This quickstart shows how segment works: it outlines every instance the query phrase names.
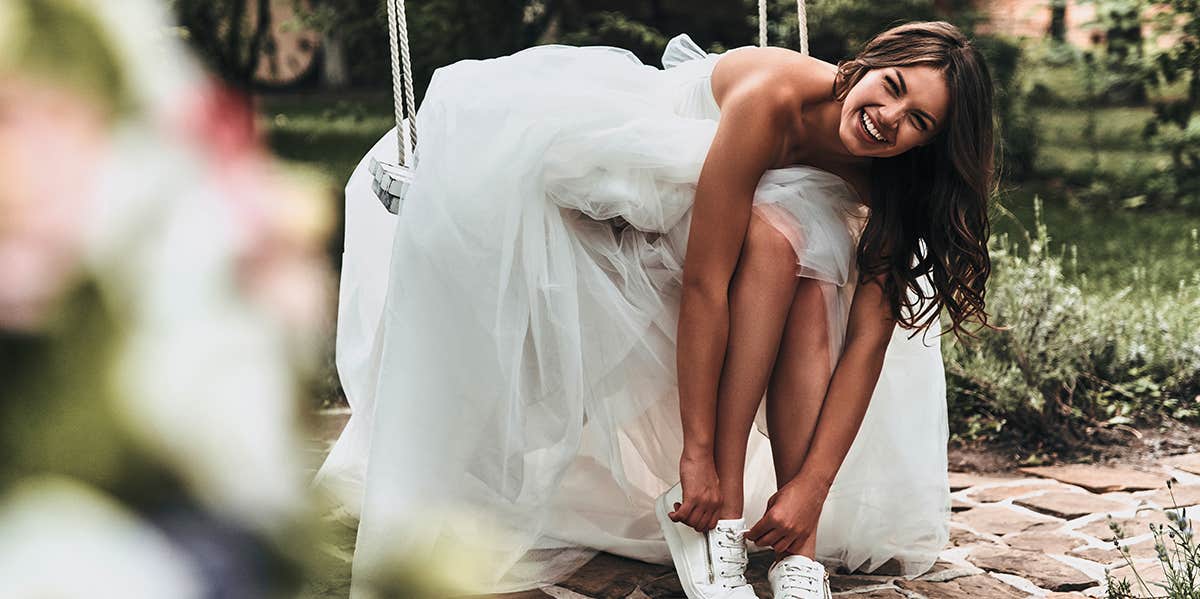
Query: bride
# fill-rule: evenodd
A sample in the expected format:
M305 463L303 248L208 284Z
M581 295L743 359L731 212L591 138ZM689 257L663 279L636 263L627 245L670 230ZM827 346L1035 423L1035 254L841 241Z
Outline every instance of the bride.
M708 55L683 34L671 40L658 70L613 47L540 46L491 60L464 60L436 70L417 116L419 164L400 217L392 221L371 194L367 159L395 156L395 135L385 135L353 174L347 186L346 238L338 324L337 365L353 414L315 480L360 521L353 570L355 593L364 595L403 556L461 543L474 546L481 593L521 590L560 581L599 551L676 567L689 597L752 596L744 577L747 544L777 552L769 577L777 597L822 597L824 567L915 575L930 568L948 538L945 386L939 339L942 308L957 336L971 319L989 327L983 301L989 264L987 202L993 183L992 86L977 48L948 22L916 22L879 33L855 58L835 66L786 49L749 47Z

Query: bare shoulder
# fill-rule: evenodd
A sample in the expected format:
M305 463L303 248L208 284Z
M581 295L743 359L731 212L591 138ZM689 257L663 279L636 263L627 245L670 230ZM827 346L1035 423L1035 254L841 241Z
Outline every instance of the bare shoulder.
M719 59L713 69L711 82L714 97L722 108L726 99L731 97L750 96L767 106L787 110L800 110L804 105L829 99L836 72L836 66L812 57L784 48L769 47L765 48L750 47L728 52Z

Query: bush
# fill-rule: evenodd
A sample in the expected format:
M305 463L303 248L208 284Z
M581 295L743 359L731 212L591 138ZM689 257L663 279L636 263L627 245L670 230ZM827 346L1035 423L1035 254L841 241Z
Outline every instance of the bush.
M562 35L559 41L566 44L577 45L611 45L629 50L649 64L656 64L658 60L646 58L652 56L659 57L668 40L666 36L653 27L629 18L621 13L606 11L588 14L579 29Z
M1050 237L1040 217L1041 199L1035 199L1035 231L1019 244L1002 235L992 243L993 274L988 287L988 310L996 323L1010 328L1002 331L983 331L968 345L949 343L944 346L953 434L961 440L996 437L1031 440L1053 446L1080 441L1089 428L1101 423L1151 422L1160 417L1189 418L1197 415L1200 387L1200 270L1180 274L1178 289L1162 294L1140 279L1133 265L1134 284L1113 293L1090 292L1067 279L1063 257L1050 252ZM1193 242L1191 251L1200 255L1200 242Z
M1064 281L1061 259L1049 253L1049 237L1038 216L1036 237L1028 239L1028 250L1024 252L1004 235L990 249L994 269L988 287L988 309L995 322L1011 328L1003 331L986 331L970 345L946 344L945 359L952 410L961 426L956 433L960 438L979 436L985 428L999 433L1004 425L1021 435L1060 437L1071 432L1074 425L1095 416L1095 410L1084 403L1088 396L1079 392L1089 365L1085 350L1087 322L1085 298L1079 288Z

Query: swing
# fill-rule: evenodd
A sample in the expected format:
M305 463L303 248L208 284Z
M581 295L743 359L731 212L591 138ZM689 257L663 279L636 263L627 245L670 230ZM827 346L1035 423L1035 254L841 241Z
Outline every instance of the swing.
M398 146L398 159L396 163L381 162L372 157L368 169L373 178L372 189L387 212L398 215L412 180L417 158L415 151L417 136L415 117L416 112L411 69L411 63L405 4L405 0L386 0L392 77L393 106ZM808 55L806 1L797 0L798 27L801 53ZM759 47L767 46L767 0L758 0Z

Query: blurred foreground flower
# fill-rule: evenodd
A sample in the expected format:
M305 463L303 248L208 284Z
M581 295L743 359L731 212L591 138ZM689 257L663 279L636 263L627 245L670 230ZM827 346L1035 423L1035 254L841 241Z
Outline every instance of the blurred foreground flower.
M145 523L123 506L88 486L67 478L41 477L31 479L10 490L0 505L0 597L121 597L125 599L186 599L204 597L197 572L161 532Z
M329 274L321 250L331 222L321 188L286 171L258 147L251 131L233 148L226 130L214 127L231 113L211 111L211 99L224 97L219 84L205 77L167 31L161 8L147 0L96 3L79 0L7 0L0 7L0 190L0 501L0 597L273 597L294 595L303 582L317 534L303 470L297 382L327 321Z
M6 0L0 4L0 346L0 597L241 598L291 597L311 587L331 544L304 472L299 391L328 330L331 278L323 249L333 221L324 185L271 159L258 141L246 102L203 73L172 34L161 6L151 0ZM471 556L451 546L389 560L364 589L375 597L439 597L451 594L470 578Z

